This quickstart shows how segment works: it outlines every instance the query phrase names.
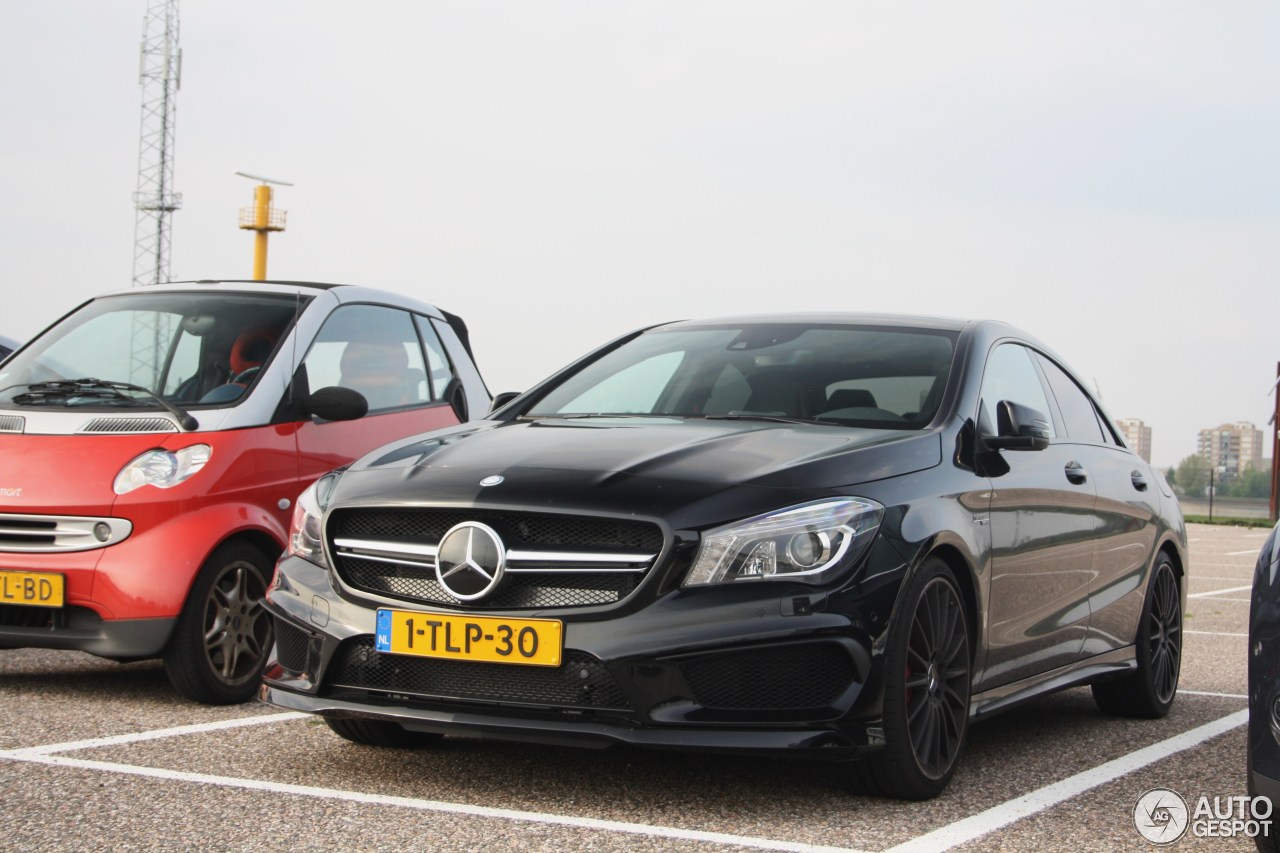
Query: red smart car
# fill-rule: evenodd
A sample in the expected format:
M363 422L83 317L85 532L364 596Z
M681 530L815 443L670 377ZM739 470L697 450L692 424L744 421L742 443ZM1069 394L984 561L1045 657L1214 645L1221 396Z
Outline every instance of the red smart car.
M276 559L285 546L297 496L316 477L396 438L454 424L487 412L491 400L473 360L461 318L392 293L346 285L249 282L194 282L130 289L94 298L72 311L0 365L0 648L32 647L79 650L119 661L162 657L173 685L191 699L220 705L253 697L272 639L272 621L260 605Z

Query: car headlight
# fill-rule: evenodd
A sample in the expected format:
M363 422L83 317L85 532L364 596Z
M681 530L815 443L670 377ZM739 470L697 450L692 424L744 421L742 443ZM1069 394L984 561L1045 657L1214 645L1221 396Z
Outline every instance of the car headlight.
M209 445L199 444L176 451L161 449L148 450L131 461L119 472L114 481L113 488L116 494L123 495L143 486L149 485L164 489L173 487L183 482L201 470L211 458L212 449Z
M866 552L882 520L883 506L865 499L842 497L798 505L709 530L703 534L697 558L683 585L692 586L754 580L789 580L816 584L828 581L833 574L853 564Z
M323 476L310 485L297 499L292 517L287 553L305 559L327 569L328 565L324 552L322 523L323 514L340 474L335 471Z

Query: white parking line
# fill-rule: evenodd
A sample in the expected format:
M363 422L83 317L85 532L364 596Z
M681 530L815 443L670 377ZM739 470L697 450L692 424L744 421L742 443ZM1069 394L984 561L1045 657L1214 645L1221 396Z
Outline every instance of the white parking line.
M1188 599L1196 599L1210 597L1233 592L1247 591L1252 589L1251 585L1221 589L1188 595Z
M1191 635L1219 636L1228 637L1233 637L1248 638L1248 633L1220 632L1188 630L1184 633Z
M1029 817L1074 797L1246 724L1249 711L1241 710L1195 729L1103 764L923 835L890 849L887 853L932 853L949 849L979 838L1021 819Z
M53 753L127 744L178 736L233 729L248 726L275 723L307 718L308 714L293 712L286 712L227 720L218 722L202 723L157 730L11 750L0 751L0 756L22 760L29 756L48 755Z
M1216 698L1224 698L1240 700L1247 700L1249 696L1242 694L1233 694L1217 692L1186 690L1179 689L1177 695L1185 695L1200 696Z
M1249 555L1256 556L1258 553L1258 549L1253 549L1249 550L1230 552L1226 552L1226 556L1240 556Z
M48 755L31 750L0 752L0 758L47 765L122 774L163 780L375 805L393 806L418 810L620 833L684 841L703 842L794 853L864 853L848 848L814 845L728 834L569 816L373 794L240 778L218 776Z

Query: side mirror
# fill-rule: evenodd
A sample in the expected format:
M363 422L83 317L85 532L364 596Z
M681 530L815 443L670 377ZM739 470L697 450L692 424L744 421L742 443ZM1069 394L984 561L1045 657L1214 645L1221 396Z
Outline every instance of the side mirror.
M297 405L302 414L319 418L329 421L345 421L359 419L368 412L368 403L366 398L358 392L348 388L337 386L329 386L320 389L302 399Z
M521 392L508 391L501 392L494 397L489 410L489 415L500 409L519 396Z
M984 436L983 441L989 450L1043 450L1048 447L1051 436L1051 425L1046 415L1034 409L1006 400L1001 400L995 405L997 420L997 436Z

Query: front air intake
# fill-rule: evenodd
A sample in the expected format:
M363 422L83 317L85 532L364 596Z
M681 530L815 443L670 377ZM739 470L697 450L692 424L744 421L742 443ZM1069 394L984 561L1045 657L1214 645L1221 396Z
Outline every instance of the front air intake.
M177 432L178 428L172 421L165 418L98 418L90 421L80 428L79 432L97 434L110 433L115 434L138 433L162 433Z

